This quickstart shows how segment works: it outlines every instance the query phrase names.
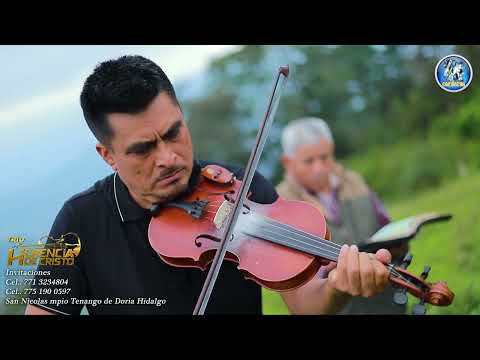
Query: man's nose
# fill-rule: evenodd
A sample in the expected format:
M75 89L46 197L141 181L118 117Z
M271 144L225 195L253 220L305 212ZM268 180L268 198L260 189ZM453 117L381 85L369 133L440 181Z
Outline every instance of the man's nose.
M169 145L162 142L158 147L155 154L155 166L160 167L167 167L165 168L171 167L175 165L177 156L175 152L173 151Z
M319 159L315 161L314 162L312 166L312 172L317 173L315 174L321 173L325 171L325 165L323 161Z

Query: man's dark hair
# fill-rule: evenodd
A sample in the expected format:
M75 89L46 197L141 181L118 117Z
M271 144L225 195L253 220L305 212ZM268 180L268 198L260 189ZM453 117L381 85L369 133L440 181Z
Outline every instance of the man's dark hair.
M98 140L105 145L110 145L113 134L106 117L110 113L121 113L136 114L145 110L157 95L165 91L171 98L173 102L179 105L174 89L169 79L160 67L152 61L141 56L123 56L117 59L106 61L97 65L93 72L85 81L80 97L80 101L84 116L88 126Z

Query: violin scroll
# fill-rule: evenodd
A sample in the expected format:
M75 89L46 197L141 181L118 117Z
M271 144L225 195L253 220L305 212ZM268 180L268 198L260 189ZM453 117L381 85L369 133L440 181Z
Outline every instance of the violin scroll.
M453 301L454 297L454 293L448 288L446 282L442 281L438 282L430 285L430 288L426 296L427 297L426 302L437 306L446 306L450 305Z
M453 302L454 294L448 287L446 281L441 281L434 283L428 283L425 281L429 274L431 267L426 265L422 273L418 277L406 271L412 260L413 257L409 252L398 267L391 268L391 280L396 288L393 301L397 304L402 305L406 304L407 300L407 292L420 299L420 302L413 307L413 314L422 315L426 313L425 303L437 306L448 306Z

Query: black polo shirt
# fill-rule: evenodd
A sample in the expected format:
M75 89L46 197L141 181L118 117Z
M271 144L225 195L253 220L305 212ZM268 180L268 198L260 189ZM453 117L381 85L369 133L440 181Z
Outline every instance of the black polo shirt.
M50 276L37 276L36 293L30 296L37 306L54 312L68 314L79 314L85 304L90 314L191 314L208 272L193 268L180 268L170 266L163 262L149 244L147 231L151 216L149 210L143 209L133 200L127 188L118 176L111 174L85 191L74 196L67 200L54 221L50 234L54 239L69 232L77 233L81 241L81 250L73 265L48 266L40 265L37 270L50 271ZM205 314L261 314L261 287L250 280L245 280L233 262L224 261ZM250 187L253 201L266 204L274 202L278 196L273 186L257 172ZM215 162L195 161L191 182L199 175L201 167ZM216 163L228 169L242 180L243 168ZM39 284L39 279L68 279L68 284L53 285L51 280ZM105 304L105 299L110 299L112 304Z

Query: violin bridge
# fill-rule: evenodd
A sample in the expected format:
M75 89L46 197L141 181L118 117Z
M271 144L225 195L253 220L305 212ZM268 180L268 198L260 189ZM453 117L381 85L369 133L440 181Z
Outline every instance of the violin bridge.
M230 213L233 206L234 205L230 202L225 200L220 206L217 211L213 220L214 226L218 229L220 229Z

